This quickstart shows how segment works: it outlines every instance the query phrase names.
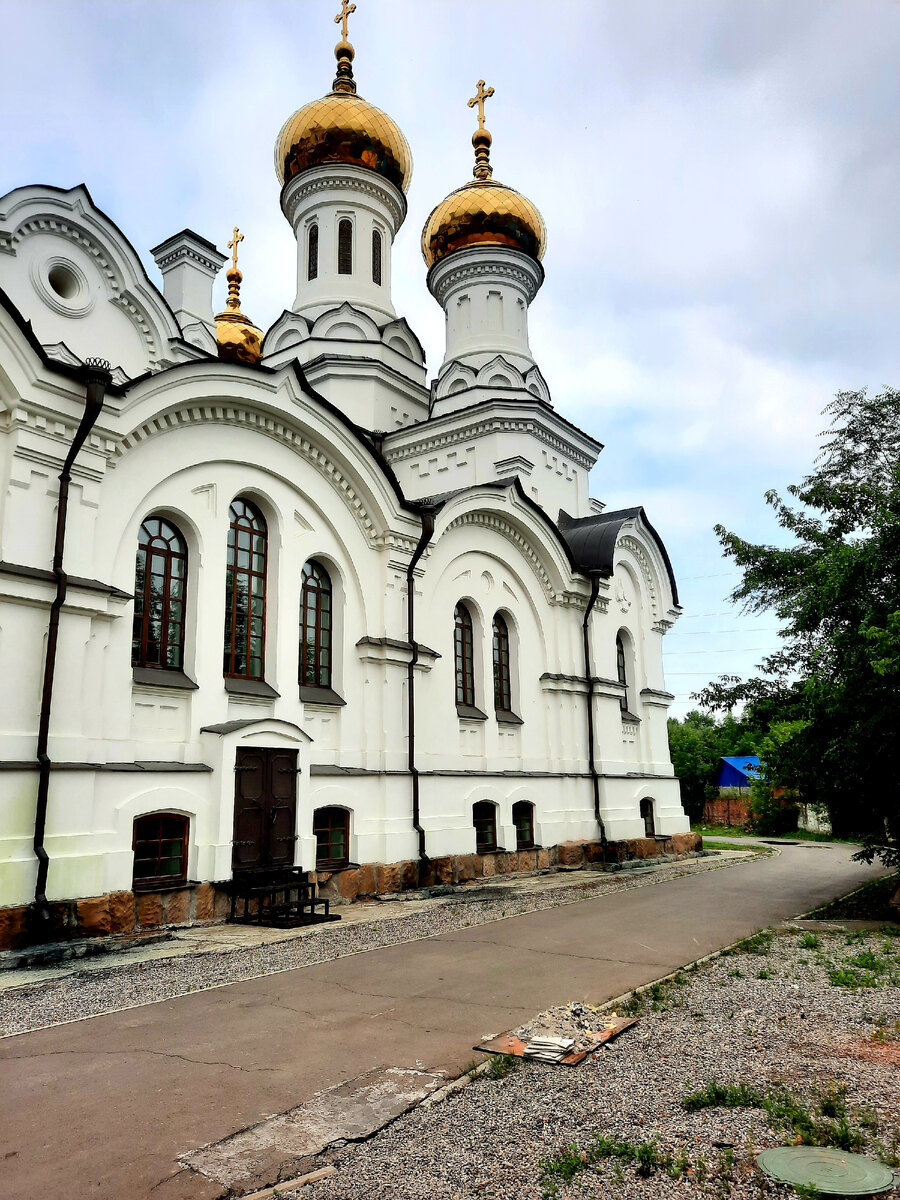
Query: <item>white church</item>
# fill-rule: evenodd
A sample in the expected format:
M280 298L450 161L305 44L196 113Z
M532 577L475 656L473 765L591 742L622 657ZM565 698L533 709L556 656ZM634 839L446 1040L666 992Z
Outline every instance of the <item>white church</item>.
M334 900L589 860L682 853L694 847L668 753L662 640L681 610L666 548L640 507L609 512L587 489L601 445L561 416L528 343L529 310L544 281L545 224L532 201L492 177L483 80L476 87L473 177L434 207L421 236L429 290L446 315L446 355L430 376L415 332L391 304L392 248L406 215L413 158L398 124L356 93L344 0L334 88L287 119L274 148L281 207L297 238L297 294L265 334L241 310L238 230L223 253L188 229L151 250L161 277L151 281L127 238L82 187L21 186L0 199L0 949L47 937L84 936L222 917L248 879L258 891L247 911L284 922L312 916L316 894ZM212 285L227 261L228 305L214 314ZM290 880L280 899L262 889Z

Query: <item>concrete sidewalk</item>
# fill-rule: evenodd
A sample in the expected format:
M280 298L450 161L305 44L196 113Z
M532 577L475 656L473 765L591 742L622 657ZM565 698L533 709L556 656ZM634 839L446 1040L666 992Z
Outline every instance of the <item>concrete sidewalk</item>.
M103 1200L209 1200L224 1194L223 1185L182 1167L177 1158L308 1101L323 1090L386 1067L455 1075L480 1037L512 1027L552 1004L577 999L599 1002L659 976L774 921L792 917L881 873L850 862L851 847L805 845L719 871L704 872L366 953L0 1041L0 1076L5 1110L1 1138L3 1194L21 1200L91 1196Z

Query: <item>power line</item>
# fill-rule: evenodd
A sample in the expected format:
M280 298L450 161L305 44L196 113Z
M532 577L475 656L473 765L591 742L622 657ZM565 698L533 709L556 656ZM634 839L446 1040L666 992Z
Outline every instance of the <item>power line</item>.
M669 634L667 640L679 636L732 636L736 634L740 634L754 632L782 632L778 627L749 627L744 629L731 630L681 631L676 630Z
M725 654L752 653L760 652L773 653L781 647L770 648L766 647L733 647L731 648L717 648L701 650L674 650L665 652L672 655Z
M694 576L695 577L679 577L680 582L685 582L697 580L717 578L731 577L744 573L739 570L728 572Z

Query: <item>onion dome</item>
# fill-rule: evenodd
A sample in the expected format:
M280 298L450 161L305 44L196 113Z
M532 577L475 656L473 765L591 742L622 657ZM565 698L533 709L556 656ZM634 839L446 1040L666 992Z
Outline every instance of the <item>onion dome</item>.
M237 267L238 244L244 238L235 226L232 239L227 246L233 248L232 267L227 271L228 295L225 310L215 316L218 357L223 360L255 364L261 362L263 331L257 327L241 312L239 294L242 273Z
M430 214L422 233L422 253L429 268L454 251L476 245L499 245L521 251L538 261L542 259L546 245L546 228L540 212L530 200L512 188L493 179L489 157L492 137L484 125L484 100L494 94L494 88L484 89L484 80L479 80L476 96L468 101L470 107L479 106L479 126L472 138L475 154L474 179L448 195Z
M275 150L275 168L282 185L309 168L330 163L350 164L374 170L405 193L408 189L412 173L412 156L405 136L391 117L356 94L356 84L352 76L353 47L347 39L347 17L356 7L344 2L342 12L334 21L343 21L343 37L335 48L337 73L330 93L303 106L286 121L277 139Z

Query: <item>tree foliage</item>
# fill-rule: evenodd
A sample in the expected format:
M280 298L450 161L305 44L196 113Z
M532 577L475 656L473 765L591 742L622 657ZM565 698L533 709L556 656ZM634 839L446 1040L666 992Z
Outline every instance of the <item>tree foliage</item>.
M762 727L790 722L790 736L771 751L765 768L770 782L799 792L805 800L828 808L835 834L865 833L870 858L878 853L888 863L898 861L897 840L900 835L900 703L900 392L892 388L872 397L864 390L840 393L824 411L831 420L813 469L799 484L788 487L788 500L771 490L765 497L790 541L786 547L751 543L717 525L716 531L725 554L743 570L743 579L731 596L747 612L773 611L783 624L783 647L760 664L760 676L746 680L725 676L698 695L704 707L722 711L743 704L749 720Z

